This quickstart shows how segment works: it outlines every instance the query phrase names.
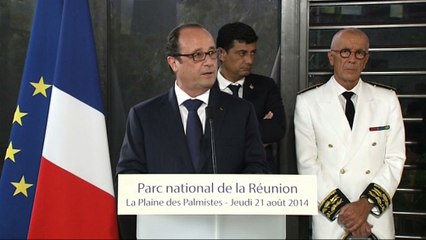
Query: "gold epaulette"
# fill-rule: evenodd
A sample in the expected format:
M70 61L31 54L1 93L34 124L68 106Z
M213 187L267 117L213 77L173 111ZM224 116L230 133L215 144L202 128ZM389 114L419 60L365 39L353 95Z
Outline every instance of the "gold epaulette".
M347 204L351 203L350 202L347 198L339 189L335 189L320 203L319 208L319 209L329 220L334 221L336 218L341 208Z
M383 84L369 81L363 81L374 86L379 87L385 88L391 90L396 91L396 88Z
M300 94L308 91L319 87L325 83L319 83L304 89L298 92L297 94Z
M378 207L379 213L377 214L372 211L372 214L379 216L384 212L391 203L391 198L390 196L385 189L384 189L379 185L375 183L370 183L364 191L361 196L361 197L365 197L370 199L374 201L374 205Z

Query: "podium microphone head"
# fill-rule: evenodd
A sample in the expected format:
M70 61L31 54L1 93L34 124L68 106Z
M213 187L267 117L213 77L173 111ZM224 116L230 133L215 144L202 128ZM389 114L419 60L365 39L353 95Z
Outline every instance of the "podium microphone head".
M214 119L215 115L215 111L214 107L208 106L207 106L205 110L206 112L206 118L209 119Z

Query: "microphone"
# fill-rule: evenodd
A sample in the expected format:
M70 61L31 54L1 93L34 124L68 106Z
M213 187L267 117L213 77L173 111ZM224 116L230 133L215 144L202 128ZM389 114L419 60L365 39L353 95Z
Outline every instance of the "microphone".
M207 106L206 109L206 117L209 121L210 129L211 136L210 134L211 151L212 163L213 173L216 174L217 174L217 169L216 150L215 140L214 127L214 123L215 109L212 107Z

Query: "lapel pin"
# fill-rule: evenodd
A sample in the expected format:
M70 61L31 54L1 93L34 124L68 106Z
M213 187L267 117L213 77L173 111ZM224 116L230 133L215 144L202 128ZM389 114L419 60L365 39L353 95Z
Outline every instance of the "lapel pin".
M253 90L254 88L254 87L251 83L249 87L249 88Z

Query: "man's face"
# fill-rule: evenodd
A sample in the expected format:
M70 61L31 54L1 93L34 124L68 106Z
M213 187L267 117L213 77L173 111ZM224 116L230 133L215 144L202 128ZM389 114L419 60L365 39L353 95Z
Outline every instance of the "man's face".
M328 53L329 62L333 66L334 70L334 74L336 81L344 87L349 90L353 88L357 84L361 74L365 67L369 57L368 53L367 53L363 59L358 59L356 56L356 52L368 52L368 39L366 39L363 35L350 32L343 32L337 39L332 49ZM340 52L343 48L351 51L349 57L345 58L341 56Z
M170 66L176 75L177 85L189 95L195 97L205 92L212 87L216 79L217 73L217 57L212 57L207 54L205 59L200 61L194 61L191 56L171 57L170 55L167 59ZM198 52L208 52L212 50L216 50L213 38L207 30L199 28L189 28L181 30L179 38L179 50L180 54L192 54Z
M251 73L252 66L254 62L256 50L256 43L249 43L249 44L235 40L234 41L234 46L226 52L224 49L220 49L219 59L222 63L221 68L221 72L224 77L229 80L233 82L237 81Z

